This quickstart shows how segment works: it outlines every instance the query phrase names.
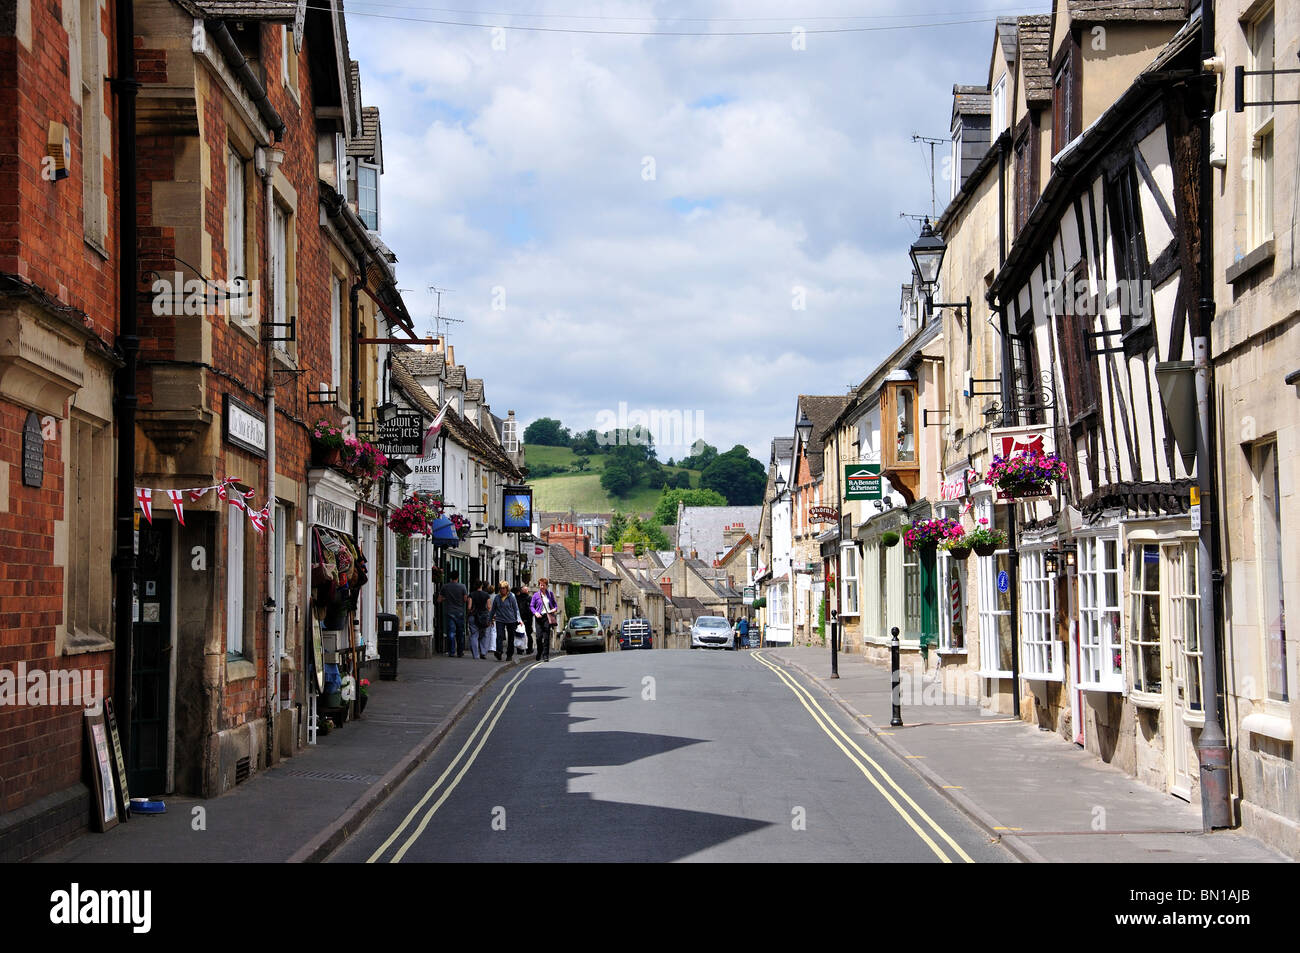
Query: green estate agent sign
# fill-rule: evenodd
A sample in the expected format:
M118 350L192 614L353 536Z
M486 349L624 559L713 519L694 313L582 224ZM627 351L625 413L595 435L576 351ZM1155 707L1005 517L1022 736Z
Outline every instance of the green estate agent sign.
M881 468L879 464L845 464L845 500L882 500L882 483L880 474Z

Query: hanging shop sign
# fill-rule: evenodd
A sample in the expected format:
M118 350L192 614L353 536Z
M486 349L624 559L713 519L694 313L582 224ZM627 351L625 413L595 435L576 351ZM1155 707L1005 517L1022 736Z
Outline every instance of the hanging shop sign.
M225 440L260 457L266 457L267 433L265 416L226 393L223 404L223 423Z
M998 428L990 432L990 458L999 457L1005 460L1018 453L1027 452L1052 453L1054 448L1047 432L1039 427L1020 427ZM999 489L996 494L997 501L1008 501L1048 497L1052 495L1050 487L1045 487L1039 492L1022 492L1015 495Z
M532 524L532 489L527 486L505 486L503 490L503 510L501 524L504 532L528 532Z
M436 441L435 446L428 455L406 460L412 472L405 481L409 490L439 493L444 489L442 476L443 462L443 452Z
M939 497L941 501L951 501L961 499L971 494L971 488L981 481L980 474L971 469L967 469L959 476L945 480L941 483Z
M388 456L403 457L418 457L422 456L424 431L422 414L416 412L400 412L388 420L379 422L375 442L379 449Z
M809 521L813 523L838 523L839 516L836 508L827 506L812 506L809 511Z
M880 464L855 463L845 465L844 474L845 500L881 500L883 496Z
M44 469L44 440L39 419L35 413L29 412L24 425L22 445L22 480L24 486L38 488L42 486Z

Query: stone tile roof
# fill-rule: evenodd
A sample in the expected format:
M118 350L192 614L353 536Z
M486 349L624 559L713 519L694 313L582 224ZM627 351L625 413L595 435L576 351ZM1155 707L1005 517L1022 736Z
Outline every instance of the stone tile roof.
M412 349L404 345L395 345L391 353L400 354L403 362L412 374L418 377L442 377L445 366L445 357L439 352L432 352Z
M575 556L575 560L580 566L599 579L609 581L615 581L620 578L617 573L606 568L598 562L588 557L579 554Z
M465 396L466 400L481 402L484 394L483 379L466 379Z
M194 4L209 18L227 20L266 20L276 22L291 22L295 20L298 6L298 0L194 0Z
M1018 29L1017 18L1012 16L998 17L996 24L996 32L1004 58L1009 64L1014 62L1017 50L1017 39Z
M991 94L986 86L954 84L953 88L954 106L954 115L988 115L991 111Z
M823 471L823 450L826 432L848 405L852 395L836 396L812 395L799 395L796 421L801 410L813 422L813 429L806 451L810 470L814 479L820 479Z
M790 460L793 454L795 441L793 437L777 437L772 439L772 448L770 458L770 462L782 460Z
M463 366L446 367L445 381L448 386L463 389L465 388L466 380L466 372Z
M1047 15L1032 15L1018 17L1018 47L1026 95L1026 102L1033 104L1050 102L1052 97L1052 84L1050 66L1050 47L1051 17Z
M347 149L347 154L354 157L375 161L380 161L380 115L378 107L367 106L362 108L361 115L361 128L348 144Z
M552 584L561 583L583 585L599 589L599 583L589 572L580 565L572 553L559 544L551 543L549 547L549 559L548 578Z
M1187 20L1192 4L1185 0L1069 0L1068 7L1072 21L1076 23L1087 23L1124 21L1153 22L1158 21L1173 22Z
M685 610L690 616L692 620L699 617L711 614L708 608L699 599L692 597L685 597L673 596L670 601L675 608Z

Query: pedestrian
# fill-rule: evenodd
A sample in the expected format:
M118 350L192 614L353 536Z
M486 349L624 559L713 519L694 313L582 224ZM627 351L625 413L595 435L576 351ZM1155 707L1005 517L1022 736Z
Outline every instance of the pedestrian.
M458 572L453 570L448 573L449 581L440 587L439 602L444 604L444 610L447 621L448 657L463 657L466 638L466 610L470 601L466 587L458 581Z
M492 602L491 613L496 629L495 657L499 662L502 658L502 649L504 644L507 660L513 660L515 648L514 640L520 620L517 601L509 586L504 580L498 584L498 591Z
M555 595L548 589L549 581L545 576L539 579L539 588L530 601L530 609L533 615L536 634L536 661L549 660L552 640L552 633L557 621L558 605Z
M739 623L735 622L732 629L733 635L733 650L738 650L740 645L740 636Z
M491 623L490 606L491 595L487 590L485 581L479 580L476 584L475 590L470 596L470 635L469 640L472 657L476 659L486 658L485 644Z
M534 650L533 639L534 618L531 609L531 594L527 585L521 583L516 590L516 599L522 623L523 623L527 640L527 653L532 654Z
M749 626L748 618L742 617L738 623L738 648L743 649L748 647L749 642L748 638Z

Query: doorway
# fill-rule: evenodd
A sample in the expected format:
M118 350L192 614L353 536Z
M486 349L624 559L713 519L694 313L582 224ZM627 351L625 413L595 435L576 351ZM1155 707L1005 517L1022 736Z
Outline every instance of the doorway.
M134 645L132 675L131 740L128 768L128 784L131 791L147 796L167 792L170 674L172 643L172 545L173 523L160 519L156 524L141 523L138 531L139 549L137 558L136 603L138 608L133 627Z

